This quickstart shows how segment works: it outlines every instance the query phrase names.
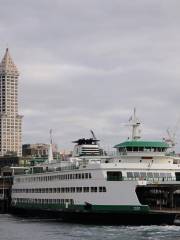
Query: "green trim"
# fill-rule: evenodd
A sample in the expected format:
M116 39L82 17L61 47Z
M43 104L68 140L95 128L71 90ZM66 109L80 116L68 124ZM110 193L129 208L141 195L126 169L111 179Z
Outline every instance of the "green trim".
M32 204L22 203L15 203L17 204L12 207L17 208L30 209L49 210L63 210L67 211L86 212L101 212L108 213L113 212L120 213L141 212L149 212L149 207L146 205L88 205L90 206L84 205L68 205L68 207L65 206L65 204Z
M140 147L155 148L169 148L169 146L166 142L160 141L125 141L127 142L123 142L114 146L114 148L132 147Z

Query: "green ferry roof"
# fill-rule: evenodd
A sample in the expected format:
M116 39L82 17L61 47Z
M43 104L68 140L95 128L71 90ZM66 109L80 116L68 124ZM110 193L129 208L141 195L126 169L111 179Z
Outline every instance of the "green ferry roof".
M169 148L169 145L165 142L161 141L163 142L159 141L140 141L136 140L138 141L129 141L123 142L114 146L114 148L132 147L140 147L155 148Z

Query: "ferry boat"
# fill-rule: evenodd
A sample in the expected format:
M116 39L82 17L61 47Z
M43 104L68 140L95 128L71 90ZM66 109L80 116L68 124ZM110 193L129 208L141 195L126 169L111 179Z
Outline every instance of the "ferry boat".
M148 141L140 139L140 123L134 110L134 114L130 121L130 125L132 128L132 136L128 140L116 145L116 156L107 155L99 146L98 141L95 137L88 139L80 139L76 141L72 156L68 161L55 162L52 158L52 153L48 163L38 165L31 168L23 174L19 175L14 175L14 180L12 188L12 212L30 215L35 214L41 214L47 216L54 216L65 221L84 222L100 224L110 223L115 224L130 224L137 225L141 224L145 225L150 224L173 224L180 212L180 164L178 164L174 157L167 154L169 146L165 141Z

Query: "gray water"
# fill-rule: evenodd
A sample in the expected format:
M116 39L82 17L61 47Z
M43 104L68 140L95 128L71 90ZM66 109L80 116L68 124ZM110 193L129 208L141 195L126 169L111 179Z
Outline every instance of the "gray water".
M9 215L0 215L0 240L61 240L59 239L66 240L100 240L104 239L117 240L131 240L129 239L138 240L157 240L161 239L172 240L180 239L180 226L141 226L137 227L127 226L99 226L91 225L75 224L63 223L61 222L37 219L30 219L20 218Z

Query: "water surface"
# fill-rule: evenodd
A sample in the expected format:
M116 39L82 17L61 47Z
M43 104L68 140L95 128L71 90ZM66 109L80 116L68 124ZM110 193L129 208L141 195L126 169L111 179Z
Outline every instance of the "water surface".
M138 240L176 240L176 239L180 240L180 226L141 226L137 227L129 226L99 226L93 225L73 224L58 222L54 220L31 219L21 218L9 215L0 215L0 240L58 240L91 240L101 240L105 239L116 240L131 240L129 239Z

